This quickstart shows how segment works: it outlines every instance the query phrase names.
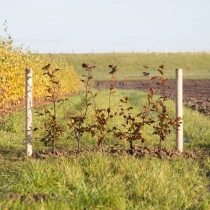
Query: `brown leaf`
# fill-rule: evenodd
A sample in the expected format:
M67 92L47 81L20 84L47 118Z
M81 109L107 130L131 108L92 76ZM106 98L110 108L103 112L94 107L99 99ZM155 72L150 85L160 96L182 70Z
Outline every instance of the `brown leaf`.
M82 65L83 68L88 68L88 64L84 63Z
M128 110L133 109L133 106L132 108L131 106L126 109Z
M60 70L60 69L57 68L53 70L52 73L53 73Z
M143 72L144 77L145 76L147 76L151 73L147 72Z
M59 81L52 81L52 83L57 84L59 84Z
M120 116L124 114L124 112L123 111L119 113L119 117Z
M50 64L47 65L41 69L45 70L48 70L50 66Z
M154 76L153 78L152 76L150 80L154 80L154 79L158 78L158 76Z
M163 75L163 71L159 69L157 70L159 71L161 75Z
M114 74L117 70L117 66L110 67L113 69L108 73L110 74Z
M164 64L161 64L159 67L162 69L164 69Z

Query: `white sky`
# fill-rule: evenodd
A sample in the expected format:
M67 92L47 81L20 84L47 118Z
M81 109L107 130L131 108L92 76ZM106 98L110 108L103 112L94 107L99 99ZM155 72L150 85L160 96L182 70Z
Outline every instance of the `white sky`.
M93 51L94 53L109 52L149 52L164 52L165 48L169 52L179 52L210 51L210 0L0 0L0 35L4 36L3 23L7 19L8 30L17 46L24 44L25 47L29 47L32 52L47 53L88 53Z

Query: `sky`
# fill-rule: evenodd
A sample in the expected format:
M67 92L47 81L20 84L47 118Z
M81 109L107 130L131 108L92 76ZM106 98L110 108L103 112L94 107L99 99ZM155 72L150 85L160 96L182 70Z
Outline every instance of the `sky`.
M3 22L7 20L8 32L14 41L14 45L18 46L23 44L26 49L28 46L31 52L48 53L98 53L123 52L210 52L210 0L0 0L0 36L5 36Z

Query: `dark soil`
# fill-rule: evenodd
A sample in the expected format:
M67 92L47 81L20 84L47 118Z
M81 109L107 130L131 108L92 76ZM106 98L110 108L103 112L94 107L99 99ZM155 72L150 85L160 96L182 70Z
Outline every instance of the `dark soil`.
M26 104L26 100L24 99L20 99L17 101L13 101L11 100L8 105L8 107L5 111L7 112L3 113L3 114L7 113L18 112L23 110L24 108L25 110ZM41 98L34 98L33 101L33 108L37 108L42 107L50 103L52 103L52 102L49 98L45 97ZM69 97L70 96L74 95L75 94L71 93L70 94L58 96L58 99L64 99ZM1 106L0 109L2 108ZM2 113L0 114L2 115Z
M165 148L162 148L160 151L158 148L148 147L140 147L134 146L133 150L114 147L110 147L105 149L87 148L80 150L80 154L84 154L102 152L105 154L114 155L112 156L125 155L132 156L136 158L151 157L155 157L161 159L169 159L178 157L191 158L203 158L204 156L203 151L201 154L197 151L185 151L181 153L179 151ZM33 153L32 158L38 159L42 159L68 156L70 155L74 156L78 156L78 150L70 150L62 149L58 150L54 151L55 152L50 151L42 150Z
M195 109L202 113L205 113L206 115L210 115L210 80L183 80L183 101L184 105L191 107L193 109ZM148 89L148 85L153 85L151 86L155 87L155 81L153 81L153 84L148 84L152 81L138 80L128 80L124 81L114 81L114 88L119 89L131 90L130 89L136 90L147 91ZM168 80L167 86L168 84L170 87L169 91L167 89L167 93L170 99L175 100L176 88L176 84L175 80ZM95 88L101 90L110 88L111 82L109 81L98 81L96 82L95 83Z
M33 199L36 202L43 201L49 199L49 198L53 200L57 199L57 196L54 194L52 194L48 195L43 193L29 194L23 194L11 192L7 193L2 193L3 196L6 201L8 201L20 199L20 202L24 202L24 201Z

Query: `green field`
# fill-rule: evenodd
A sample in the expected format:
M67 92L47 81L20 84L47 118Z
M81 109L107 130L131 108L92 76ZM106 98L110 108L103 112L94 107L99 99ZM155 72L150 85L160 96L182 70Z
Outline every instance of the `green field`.
M146 79L142 76L142 72L145 71L144 65L148 64L149 68L148 71L153 75L157 74L157 70L160 64L165 64L165 74L168 78L175 79L175 69L179 68L183 68L183 75L184 79L210 79L210 53L108 53L106 54L55 54L43 55L45 56L49 56L55 59L57 58L61 58L66 60L68 64L74 66L74 69L78 72L79 76L83 76L84 71L81 67L82 63L87 63L91 65L95 65L97 67L94 71L94 78L97 80L108 80L110 77L108 72L110 71L109 64L114 64L118 66L119 70L116 74L116 79L122 80L125 79Z
M97 139L86 135L82 139L82 148L92 147L96 147L96 152L73 156L49 157L45 159L25 158L24 131L24 112L16 113L9 116L5 124L1 125L0 158L0 209L117 209L210 209L210 195L209 190L210 180L206 177L206 173L210 170L210 162L208 150L210 143L210 118L188 108L184 108L184 151L194 151L205 154L202 158L195 159L178 157L169 159L161 159L149 157L137 158L127 155L121 156L107 155L97 149ZM113 95L112 103L115 103L125 96L130 96L129 105L133 106L135 111L139 111L146 102L146 94L138 91L118 91ZM69 99L58 113L59 120L65 124L64 113L68 111L77 110L81 99L81 95L77 95L69 98ZM57 142L57 147L68 150L71 149L76 149L77 145L74 137L67 140L65 135ZM51 150L43 146L39 140L42 135L42 131L38 131L33 134L34 138L33 143L34 152L41 150ZM107 99L108 91L101 91L97 97L97 104L101 107L107 108ZM158 143L157 138L153 135L149 134L150 130L148 128L147 132L151 140L143 144L137 141L134 143L139 146L146 146L157 147ZM171 133L162 145L165 147L175 149L175 134ZM129 146L126 142L117 140L112 138L108 138L105 147L109 147L116 143L123 147ZM167 106L171 115L175 115L175 109L174 102L168 101ZM34 114L34 127L40 127L43 123L38 116Z

